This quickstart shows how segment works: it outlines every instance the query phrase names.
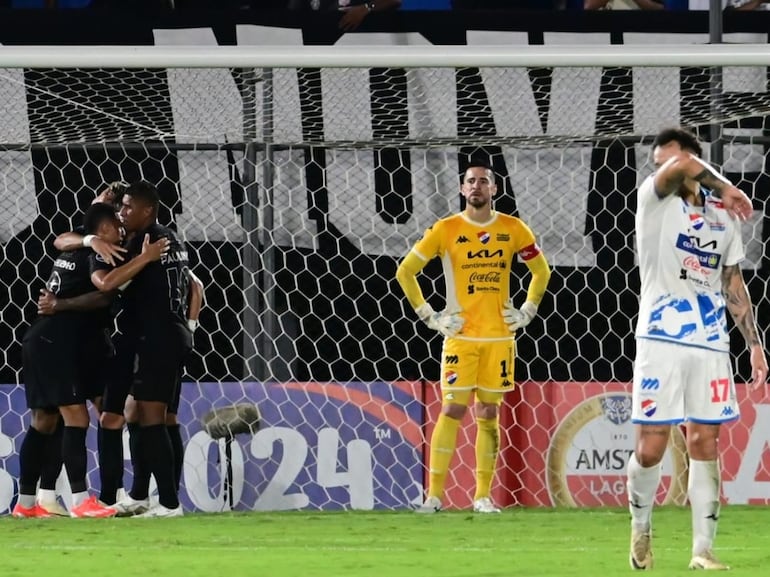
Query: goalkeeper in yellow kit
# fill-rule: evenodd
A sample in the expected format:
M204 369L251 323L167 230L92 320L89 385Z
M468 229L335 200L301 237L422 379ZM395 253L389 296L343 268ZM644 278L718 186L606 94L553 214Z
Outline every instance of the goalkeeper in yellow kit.
M472 163L465 172L461 192L467 202L463 212L438 221L428 229L399 265L396 276L408 300L421 320L444 336L441 369L442 410L431 438L428 497L417 512L432 513L440 511L446 476L455 450L457 431L475 392L476 444L476 490L474 498L474 512L495 514L500 511L489 498L499 447L499 410L504 393L513 389L513 370L516 330L527 326L535 316L550 277L549 265L538 247L533 233L520 219L493 211L491 202L497 191L491 168L483 163ZM437 313L425 300L416 278L417 273L435 256L442 259L446 288L446 309ZM510 299L511 263L517 253L532 273L525 302L517 309Z

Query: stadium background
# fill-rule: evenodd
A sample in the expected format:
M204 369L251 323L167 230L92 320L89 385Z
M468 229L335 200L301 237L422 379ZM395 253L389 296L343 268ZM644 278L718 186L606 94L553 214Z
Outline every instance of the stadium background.
M195 154L173 153L151 141L143 147L66 146L23 146L25 139L69 122L63 108L42 106L29 92L18 92L0 126L2 166L25 176L0 189L0 240L3 252L0 281L5 296L0 331L4 360L0 373L9 408L1 417L3 439L11 439L3 467L13 476L23 408L19 400L21 334L35 312L31 301L51 267L47 252L54 233L70 228L96 188L119 176L158 181L165 209L160 221L189 227L187 237L198 259L194 269L206 284L206 305L186 388L188 440L201 430L197 423L203 406L263 398L275 403L274 413L264 404L266 424L299 430L311 449L297 476L286 485L313 486L307 502L318 508L354 506L347 489L336 494L311 474L324 428L334 429L344 447L364 438L373 452L374 506L401 507L419 498L425 437L435 399L440 342L418 324L419 338L405 338L415 325L393 280L397 259L433 217L461 208L459 198L449 194L435 215L420 208L421 183L411 173L422 159L417 152L384 151L367 194L385 226L408 226L403 246L388 246L377 239L357 238L339 214L352 209L327 182L337 158L319 147L299 150L302 189L303 230L276 231L275 313L282 329L273 357L257 366L242 361L243 271L240 254L244 238L231 213L241 214L245 184L229 178L241 157L220 160L219 169L227 179L231 203L220 215L225 233L218 237L186 220L205 204L205 195L186 195L185 174L194 174ZM517 381L528 383L509 402L519 414L519 425L509 427L508 468L497 488L502 503L547 504L552 503L542 461L567 407L590 392L612 392L619 402L631 375L633 313L638 285L633 256L633 204L638 171L646 161L638 141L612 138L624 134L655 134L659 102L640 115L630 74L606 68L597 72L590 90L595 96L589 125L562 126L567 133L592 137L592 145L564 158L579 165L588 157L579 199L581 219L557 221L542 241L555 269L548 296L540 310L545 322L534 324L518 341ZM294 20L283 16L191 12L179 14L12 14L0 24L2 44L270 44L280 37L283 44L345 44L352 35L340 39L334 14ZM477 12L374 15L355 37L374 44L557 43L706 42L708 14L587 14L578 19L565 14L535 14L505 18ZM768 185L762 151L739 173L727 171L754 198L760 233L750 248L748 282L763 331L768 327ZM132 119L169 133L184 134L180 85L162 71L148 71L121 80L134 85ZM451 75L458 94L456 136L459 141L492 138L502 119L494 116L493 95L472 70ZM525 186L504 149L485 147L505 185L497 209L523 216L540 233L536 186ZM296 125L304 141L319 142L332 137L324 131L335 124L334 111L324 108L319 76L303 76L302 99L296 99ZM401 137L408 111L403 99L386 91L400 86L397 78L380 93L373 82L369 123L386 136ZM677 72L676 99L682 123L709 110L709 93L691 88L707 84L707 70L688 67ZM109 81L83 75L78 86L61 76L25 71L26 85L52 91L106 91ZM530 74L542 97L536 101L537 119L546 135L558 116L559 78ZM764 14L726 16L724 29L737 41L768 42ZM737 476L752 431L760 441L769 436L755 428L751 414L765 409L761 402L744 406L748 417L740 426L728 474ZM276 463L243 473L254 497L243 497L240 506L252 508L277 469ZM458 150L440 180L451 191L470 153L480 153L473 147ZM398 405L406 418L367 413L371 397ZM215 492L225 493L216 465L214 471L190 473ZM735 127L766 138L766 118L753 116ZM756 84L732 92L734 100L766 91L767 77L759 77ZM749 372L740 336L733 342L741 381ZM440 269L435 262L426 270L433 292L441 293ZM279 449L257 449L241 442L243 454L277 456ZM750 476L757 483L747 497L762 500L763 477ZM392 472L387 459L396 456L403 472ZM196 502L188 488L186 505L215 510ZM290 398L278 401L269 393L278 387ZM754 471L770 472L760 453ZM397 175L398 195L390 191L389 175ZM532 423L521 425L527 407L532 407ZM349 404L359 423L344 419ZM328 411L331 390L337 390L337 403ZM141 90L148 80L155 82L151 93ZM470 472L457 471L458 486ZM538 449L532 456L523 451L528 444ZM287 509L305 502L282 501ZM351 455L339 454L342 469ZM359 386L362 398L349 394ZM390 445L384 434L394 430ZM463 504L460 492L452 501Z

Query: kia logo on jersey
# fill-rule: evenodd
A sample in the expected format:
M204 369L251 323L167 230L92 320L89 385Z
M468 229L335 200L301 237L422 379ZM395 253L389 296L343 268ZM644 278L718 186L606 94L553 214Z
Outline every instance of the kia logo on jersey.
M696 231L701 229L705 222L704 218L700 215L694 214L689 215L691 225Z
M478 233L477 234L478 239L483 243L481 244L487 244L490 239L490 235L487 231L482 231Z

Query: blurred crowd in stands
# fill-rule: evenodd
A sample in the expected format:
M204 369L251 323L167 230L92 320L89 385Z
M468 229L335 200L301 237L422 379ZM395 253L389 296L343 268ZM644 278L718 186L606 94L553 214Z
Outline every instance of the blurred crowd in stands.
M157 6L169 9L202 8L215 9L285 9L297 11L313 11L338 10L350 12L351 24L360 23L369 12L394 10L509 9L538 10L567 10L571 11L594 10L669 10L673 11L708 10L712 0L7 0L0 2L0 6L35 9L77 9L112 6ZM727 10L770 10L770 0L721 0L722 7Z

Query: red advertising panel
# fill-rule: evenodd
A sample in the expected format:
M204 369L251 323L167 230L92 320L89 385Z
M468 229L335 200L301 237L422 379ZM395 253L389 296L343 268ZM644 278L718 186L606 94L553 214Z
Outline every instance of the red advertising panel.
M501 411L501 454L492 496L499 505L550 506L623 506L625 502L625 478L627 462L633 450L634 428L630 420L631 408L630 384L624 383L574 382L526 382L508 395ZM724 500L731 503L770 504L770 402L759 392L750 394L746 386L738 384L737 388L742 418L723 427L720 441ZM445 505L449 507L470 508L475 488L475 428L470 410L459 432L457 450L447 482ZM658 494L658 503L686 503L687 465L684 428L676 428L663 461L663 479ZM437 383L430 383L426 390L426 437L428 444L440 407L440 397Z

